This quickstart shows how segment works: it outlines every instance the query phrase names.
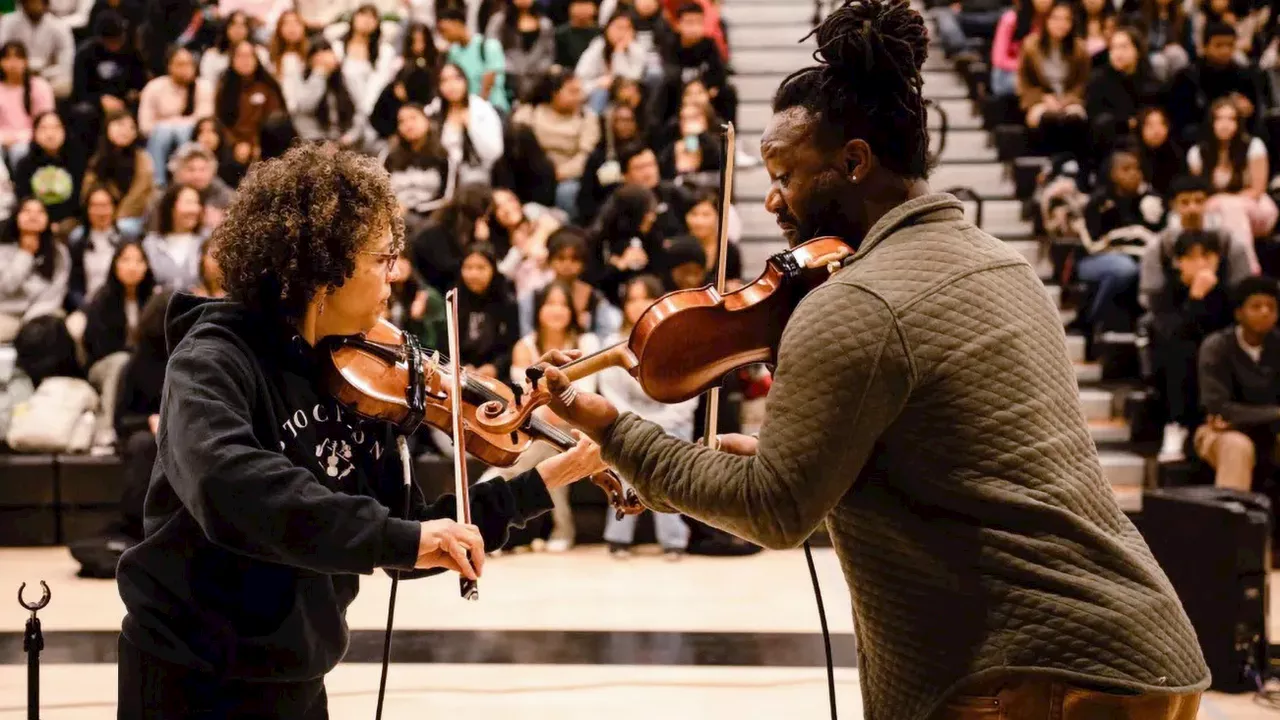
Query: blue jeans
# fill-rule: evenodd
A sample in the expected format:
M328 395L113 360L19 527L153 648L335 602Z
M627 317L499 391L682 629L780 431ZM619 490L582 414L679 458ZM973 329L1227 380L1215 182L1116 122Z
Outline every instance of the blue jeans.
M118 218L116 221L116 227L120 231L121 235L128 239L139 239L143 237L144 233L144 218L140 217L132 217L128 218Z
M591 91L588 95L586 104L592 111L598 115L603 115L608 106L610 97L608 89L597 88Z
M571 221L576 221L578 214L578 199L582 180L576 178L561 180L557 185L555 193L555 206L568 214Z
M1076 266L1076 274L1078 278L1094 286L1093 297L1085 319L1092 323L1100 319L1104 310L1114 302L1116 298L1136 284L1139 274L1139 261L1132 256L1118 252L1106 252L1096 255L1091 255L1081 258Z
M968 49L970 39L990 39L1003 11L962 11L958 14L949 6L940 6L928 11L935 22L939 42L947 53L954 54Z
M147 143L147 150L153 162L156 183L163 186L168 184L167 165L169 155L177 148L191 139L193 126L183 123L159 123L153 128Z
M1016 74L1015 72L993 67L991 71L991 84L990 89L993 95L1000 97L1010 97L1016 95Z
M655 533L661 547L665 550L687 550L690 534L688 526L680 515L654 512ZM612 544L629 545L633 544L638 515L628 515L617 521L611 508L607 515L604 537L605 541Z

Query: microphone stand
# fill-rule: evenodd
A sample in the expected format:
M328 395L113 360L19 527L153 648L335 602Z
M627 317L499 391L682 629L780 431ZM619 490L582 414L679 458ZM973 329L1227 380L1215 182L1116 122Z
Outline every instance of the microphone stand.
M40 622L37 616L37 611L46 607L51 597L50 589L44 581L39 581L43 592L39 601L29 602L24 599L25 582L20 587L18 593L19 604L31 613L26 623L23 640L23 650L27 654L28 678L28 720L39 720L39 711L40 705L39 656L44 647L44 641Z

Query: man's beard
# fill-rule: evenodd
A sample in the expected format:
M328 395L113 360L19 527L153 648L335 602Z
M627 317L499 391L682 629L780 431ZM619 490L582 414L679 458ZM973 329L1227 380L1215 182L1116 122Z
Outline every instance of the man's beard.
M861 242L863 230L855 219L859 205L856 195L855 186L842 176L832 173L822 179L815 182L807 199L805 217L794 219L797 230L796 245L818 237L835 236L854 247Z

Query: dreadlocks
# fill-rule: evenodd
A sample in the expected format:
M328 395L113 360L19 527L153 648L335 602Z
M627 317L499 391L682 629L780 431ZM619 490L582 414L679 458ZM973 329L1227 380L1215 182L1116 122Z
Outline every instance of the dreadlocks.
M928 33L921 14L911 9L907 0L848 0L801 41L816 35L818 46L813 55L817 65L804 68L785 78L772 100L775 114L797 106L812 112L819 122L818 140L828 145L840 145L854 137L866 140L886 168L904 177L926 179L929 167L926 109L920 71L927 55Z

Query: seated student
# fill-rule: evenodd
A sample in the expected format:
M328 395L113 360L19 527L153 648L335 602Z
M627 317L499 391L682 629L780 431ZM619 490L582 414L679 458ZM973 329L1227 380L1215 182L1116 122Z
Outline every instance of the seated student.
M599 374L599 393L617 406L620 412L632 412L659 425L670 435L688 441L693 441L694 415L699 402L696 398L674 404L656 403L646 394L639 382L622 368L609 368ZM622 305L624 321L617 333L605 339L605 346L626 341L639 318L664 292L663 284L656 276L647 274L633 277L623 285ZM679 513L654 513L655 534L667 560L679 560L688 548L690 534L689 527ZM604 535L611 556L618 559L629 558L639 515L628 515L619 520L612 511L606 517Z
M72 231L67 244L72 266L65 308L70 312L83 309L110 275L112 260L124 238L116 225L116 196L107 187L99 186L88 191L85 204L84 222Z
M84 155L68 146L65 126L58 113L51 111L36 116L33 122L33 142L28 153L17 165L13 174L14 190L18 197L34 197L44 205L57 234L69 233L76 223L80 208L81 185L85 170Z
M107 12L100 16L94 29L94 35L77 49L74 65L74 83L72 95L71 126L72 132L87 147L99 135L103 118L108 113L134 110L147 80L146 67L122 18L114 12Z
M1220 214L1226 230L1236 239L1250 249L1254 269L1258 268L1253 240L1270 234L1280 217L1280 210L1267 191L1270 173L1268 149L1262 140L1248 133L1243 125L1239 102L1231 98L1221 98L1211 104L1209 121L1203 129L1200 142L1188 149L1187 166L1191 174L1205 177L1213 190L1208 207Z
M203 228L204 209L197 191L187 186L177 184L169 187L163 195L158 211L158 223L156 231L148 234L142 243L158 284L173 291L188 291L197 286L200 273L200 250L207 236Z
M351 90L357 111L363 117L369 117L380 93L393 77L400 62L395 47L383 39L383 29L379 20L377 8L367 3L357 7L342 39L334 39L332 46L341 64L341 70L346 86Z
M506 65L506 83L516 98L526 97L532 92L537 81L555 63L555 25L544 15L541 5L534 0L512 0L510 4L492 15L484 33L487 37L497 40L504 50Z
M1084 106L1084 93L1090 70L1090 60L1081 40L1073 34L1075 11L1069 3L1058 0L1049 12L1042 31L1029 36L1022 45L1018 74L1018 91L1020 106L1025 113L1027 127L1033 131L1036 144L1046 153L1070 152L1081 158L1087 132L1086 112Z
M1139 111L1136 120L1136 132L1140 162L1145 177L1156 192L1163 196L1169 197L1170 185L1173 180L1185 174L1185 152L1181 143L1171 136L1168 115L1163 108L1149 107Z
M485 243L475 243L463 254L458 285L458 320L461 333L459 344L461 364L469 371L493 379L504 380L510 377L512 351L518 339L518 322L516 305L505 279L497 270L496 256L492 247Z
M556 169L556 206L569 215L571 219L576 216L579 191L587 157L594 149L600 138L600 123L594 112L584 106L584 97L581 81L568 70L554 69L545 77L543 85L529 103L518 108L513 116L513 123L530 127Z
M1084 212L1088 237L1076 267L1076 274L1080 279L1093 285L1092 300L1082 319L1095 330L1114 320L1118 300L1136 286L1139 272L1139 260L1148 244L1157 242L1157 234L1165 225L1166 212L1163 200L1146 186L1136 154L1129 150L1114 151L1109 159L1108 175L1091 198Z
M1162 85L1156 79L1147 59L1141 50L1140 31L1129 27L1120 27L1111 35L1106 63L1093 70L1085 90L1086 110L1092 129L1093 150L1096 157L1101 158L1115 146L1118 139L1128 136L1135 127L1140 108L1157 105L1162 98Z
M523 382L526 370L537 362L545 353L555 350L577 350L586 356L600 350L600 340L596 335L579 325L573 305L573 288L566 283L554 281L533 294L534 329L520 338L513 348L509 371L509 380L513 385ZM553 506L550 535L545 548L551 552L563 552L573 546L576 532L568 488L552 492ZM519 472L522 467L528 467L554 454L554 449L545 445L521 458L518 465L506 472ZM598 375L591 375L573 383L582 391L597 392ZM553 414L543 409L539 413L544 420L567 431L570 427Z
M499 263L499 271L510 280L516 297L520 298L544 286L555 277L547 265L548 248L547 243L550 236L562 226L562 220L558 213L535 203L522 204L514 192L506 188L494 188L492 211L486 221L489 236L488 241L497 248L506 247L506 251Z
M564 68L575 68L586 49L600 32L600 28L597 22L597 0L568 0L568 13L567 22L558 27L555 34L554 64Z
M659 161L654 151L640 141L623 147L619 152L619 162L623 172L622 183L617 186L635 185L649 190L657 199L655 233L663 239L686 233L685 213L691 201L689 192L680 186L661 178Z
M655 230L657 215L657 199L651 191L637 185L624 185L615 192L604 205L596 221L591 228L591 247L596 256L593 260L594 283L609 297L620 297L619 289L626 280L638 274L661 272L665 266L664 237Z
M1250 68L1237 64L1234 58L1236 30L1230 25L1214 23L1206 28L1203 54L1175 76L1170 89L1167 104L1175 138L1193 143L1200 134L1200 125L1209 115L1210 105L1220 98L1230 97L1236 100L1247 126L1253 126L1261 90L1256 73Z
M96 152L90 159L84 178L83 188L89 189L103 184L120 198L117 208L117 224L123 234L135 238L144 233L144 218L155 190L154 173L151 157L140 145L136 121L126 110L108 112L104 119L104 132Z
M702 247L707 258L704 284L714 283L718 260L719 234L720 195L714 190L703 190L695 194L685 215L690 237L697 241ZM737 243L732 241L727 244L726 261L726 288L733 289L741 286L743 273L741 252ZM663 246L669 246L672 240L668 239Z
M96 292L85 311L83 346L88 380L100 393L102 408L97 417L93 444L94 448L112 448L117 439L112 428L118 384L122 370L128 359L128 352L134 345L140 313L153 293L156 284L141 244L130 240L120 246L112 261L111 272L103 286Z
M219 165L217 156L198 142L190 142L178 148L170 158L170 171L173 183L186 185L198 191L205 209L204 226L211 230L221 224L222 219L235 196L235 191L218 175ZM148 215L153 228L157 217L154 204Z
M491 183L493 167L503 153L503 120L494 106L474 92L462 68L451 61L441 68L438 77L439 96L426 109L431 121L433 135L439 138L457 172L456 182L460 184L475 182Z
M122 371L114 406L113 423L124 466L124 483L121 500L122 516L116 529L127 537L139 540L143 538L142 518L144 501L156 455L159 414L168 353L165 338L165 318L170 292L158 291L146 302L138 316L133 345L127 362Z
M151 80L142 90L138 111L138 123L141 134L147 137L147 149L152 158L157 185L164 186L168 180L167 167L171 152L190 140L197 120L213 113L213 84L197 77L194 57L187 49L177 48L171 52L168 64L168 74Z
M678 123L679 137L672 140L659 154L660 172L665 179L703 187L719 186L719 171L724 166L719 138L710 131L714 120L714 111L709 105L683 104L679 110Z
M1183 3L1173 0L1144 0L1139 11L1140 27L1145 28L1144 42L1155 75L1162 82L1166 82L1188 65L1195 53L1196 43L1192 36L1192 24Z
M54 93L47 81L32 72L29 66L26 48L21 42L11 41L0 47L0 144L10 167L15 167L20 159L28 152L32 138L33 119L40 114L54 109Z
M437 29L442 39L451 45L446 58L464 72L470 91L492 104L494 108L505 115L511 111L511 99L508 93L505 58L501 44L496 40L472 31L467 27L465 13L458 8L449 8L438 13Z
M0 18L0 44L15 41L21 42L28 50L31 69L47 81L58 98L65 98L71 95L74 60L76 53L75 41L71 29L62 18L48 12L48 0L20 0L18 12L9 12Z
M1226 291L1233 269L1221 246L1222 234L1206 231L1182 230L1174 243L1171 262L1164 268L1165 279L1161 291L1150 297L1150 340L1154 374L1163 380L1162 387L1169 420L1165 428L1161 460L1180 459L1190 430L1198 426L1204 419L1200 411L1196 380L1196 365L1199 346L1208 335L1230 325L1232 320L1231 305Z
M245 40L231 47L231 62L219 81L215 98L216 116L223 126L227 141L237 160L246 165L259 156L263 127L273 114L288 109L282 89L258 57L256 48Z
M304 68L291 85L283 88L292 105L292 117L299 136L305 141L332 141L349 148L359 149L363 144L368 119L357 100L364 88L349 88L345 75L341 72L338 57L329 44L319 40L309 48Z
M1216 236L1220 256L1225 259L1230 274L1223 278L1224 285L1229 288L1253 273L1248 248L1237 242L1223 230L1220 215L1207 209L1209 186L1203 178L1181 174L1173 180L1169 194L1171 202L1167 225L1160 235L1160 242L1148 244L1142 256L1140 272L1140 299L1143 306L1149 309L1156 296L1164 292L1166 280L1173 265L1173 247L1182 231L1206 232Z
M438 134L432 133L430 122L422 105L404 104L398 112L397 131L391 139L383 160L384 167L389 173L391 185L405 214L406 234L410 236L425 223L430 214L449 200L453 191L452 176L448 154L441 144Z
M1242 281L1233 289L1235 325L1212 334L1200 345L1198 370L1201 404L1209 419L1196 430L1194 440L1196 453L1216 470L1215 486L1247 491L1252 490L1255 467L1261 470L1260 477L1268 475L1275 466L1277 435L1280 431L1280 333L1276 333L1278 288L1274 279L1254 275Z
M399 255L393 275L392 292L384 312L384 317L396 326L418 338L421 348L438 348L447 347L447 325L443 294L423 281L414 273L407 245Z
M583 279L588 266L590 255L590 240L582 229L567 225L553 232L547 240L547 265L552 274L552 279L572 288L572 299L579 326L602 337L615 331L621 323L621 311L606 298L603 292ZM521 336L526 335L534 330L534 294L537 288L518 296Z
M718 116L736 125L738 106L738 91L729 81L727 65L714 40L706 35L704 8L695 2L687 2L678 9L676 24L679 40L674 57L668 60L678 69L678 74L668 78L667 92L674 93L686 83L695 78L701 79L712 95L712 104ZM735 161L744 168L756 165L760 161L740 147Z
M48 213L38 199L28 198L20 202L17 211L0 230L0 344L12 341L23 324L38 317L62 313L70 271L70 260L65 246L55 241L51 231Z
M643 144L643 136L636 110L626 105L616 105L606 111L603 124L603 136L587 159L584 169L578 200L578 217L595 219L601 204L623 181L623 172L620 161L620 150L624 147L637 143Z
M459 283L462 264L472 245L483 242L495 253L506 254L508 247L496 248L491 246L487 227L483 221L492 206L492 189L488 184L472 183L461 186L447 202L434 211L419 231L409 236L407 241L415 272L425 281L443 294Z
M635 27L630 12L621 12L613 15L604 26L604 33L594 39L584 52L575 67L575 73L582 81L588 93L588 105L598 115L604 112L608 104L611 87L616 79L623 77L637 82L644 78L647 59L645 48L637 41Z
M549 207L554 206L556 201L557 181L557 167L542 147L533 129L526 125L507 123L504 129L503 154L495 164L492 171L494 185L511 188L521 200Z

